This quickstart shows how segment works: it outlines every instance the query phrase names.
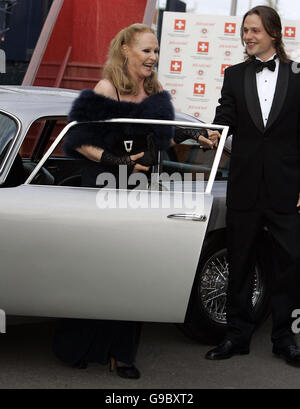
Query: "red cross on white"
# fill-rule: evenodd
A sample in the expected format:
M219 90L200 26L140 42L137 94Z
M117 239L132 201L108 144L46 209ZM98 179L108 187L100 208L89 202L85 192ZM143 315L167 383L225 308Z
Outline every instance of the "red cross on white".
M285 37L294 38L295 38L296 34L296 27L285 27L284 34Z
M236 30L236 23L225 23L225 33L230 34L235 34Z
M184 31L185 29L186 24L186 20L179 19L175 19L174 28L176 30L180 31Z
M231 66L230 64L222 64L221 69L221 75L224 75L224 73L226 69L227 68Z
M182 68L182 61L176 61L172 60L171 62L170 71L173 72L181 72Z
M204 53L208 53L209 49L209 42L198 42L198 52Z
M205 84L195 83L194 86L194 94L197 95L204 95L205 93Z

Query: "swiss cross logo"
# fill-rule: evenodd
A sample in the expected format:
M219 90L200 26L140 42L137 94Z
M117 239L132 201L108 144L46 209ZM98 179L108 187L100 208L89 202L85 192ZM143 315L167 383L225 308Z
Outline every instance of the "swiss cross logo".
M206 88L205 84L197 83L195 83L194 86L194 95L204 95L205 93L205 88Z
M222 64L221 69L221 75L224 75L226 68L230 67L232 65L228 64Z
M209 51L209 42L198 42L197 52L200 53L206 53L206 55Z
M185 31L186 24L186 20L182 19L175 19L174 26L174 30L177 31Z
M284 37L287 38L295 38L296 36L296 27L285 27L284 32Z
M225 31L224 29L225 34L235 34L236 32L236 23L225 23Z
M171 72L180 73L182 69L182 61L171 61L170 70Z

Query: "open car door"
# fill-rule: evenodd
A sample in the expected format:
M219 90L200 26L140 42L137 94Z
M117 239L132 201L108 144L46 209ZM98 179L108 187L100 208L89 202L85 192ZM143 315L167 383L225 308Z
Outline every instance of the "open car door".
M168 322L183 322L184 320L213 202L211 191L229 127L186 122L118 119L110 122L132 122L179 126L205 127L223 130L209 179L205 190L193 192L183 184L182 190L121 190L77 187L32 185L32 180L70 128L76 126L75 122L67 124L23 186L0 190L1 246L0 250L1 268L0 308L11 314L21 315Z

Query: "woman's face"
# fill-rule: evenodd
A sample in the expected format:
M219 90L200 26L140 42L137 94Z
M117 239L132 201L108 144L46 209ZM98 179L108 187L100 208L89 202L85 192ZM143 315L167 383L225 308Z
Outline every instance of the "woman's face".
M139 80L144 79L150 76L154 68L158 61L158 55L159 49L158 42L156 36L150 32L136 33L131 45L125 45L125 54L128 59L127 62L127 68L130 73L135 79Z

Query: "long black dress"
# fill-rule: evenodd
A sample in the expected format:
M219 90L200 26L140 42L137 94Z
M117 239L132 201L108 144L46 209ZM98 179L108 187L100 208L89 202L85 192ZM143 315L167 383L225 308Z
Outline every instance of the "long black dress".
M57 324L53 342L53 352L61 360L73 366L80 366L85 363L94 363L107 364L112 357L119 361L129 364L134 362L141 330L141 324L135 322L103 320L71 319L60 319ZM160 93L147 98L144 103L136 104L127 102L113 101L101 96L96 95L90 91L83 91L80 97L75 101L69 119L78 121L103 119L103 117L123 117L125 112L127 117L135 117L161 119L173 119L173 108L167 93ZM112 138L113 142L108 146L110 151L119 156L126 154L124 140L129 139L133 140L132 154L147 150L147 138L142 138L128 125L124 133L120 133L121 128L118 124L114 129L118 129L118 137ZM101 140L98 134L99 141L95 137L99 129L93 134L92 128L88 128L88 133L77 131L81 124L74 133L69 135L64 147L67 154L78 157L75 149L88 141L91 144L106 148L103 135ZM116 169L105 168L100 164L87 160L82 172L82 186L96 187L96 178L100 172L108 171L117 175ZM170 128L164 127L160 130L161 146L156 143L158 147L165 147L172 136ZM145 126L142 133L148 136L150 132L157 141L157 129L153 128L147 130ZM95 109L95 102L98 109L97 114L91 117L89 108ZM155 99L160 103L155 106ZM141 128L137 133L141 134ZM82 134L85 139L81 139ZM107 115L106 107L109 112Z
M53 342L53 351L56 356L63 361L73 366L79 366L84 363L92 363L107 364L112 356L117 360L129 364L134 362L140 334L141 325L135 322L103 320L69 319L62 319L58 321Z

